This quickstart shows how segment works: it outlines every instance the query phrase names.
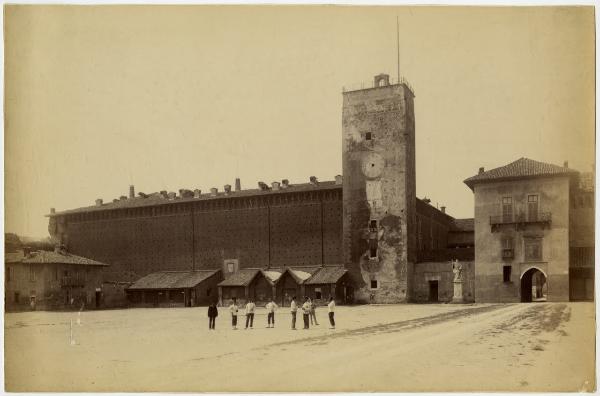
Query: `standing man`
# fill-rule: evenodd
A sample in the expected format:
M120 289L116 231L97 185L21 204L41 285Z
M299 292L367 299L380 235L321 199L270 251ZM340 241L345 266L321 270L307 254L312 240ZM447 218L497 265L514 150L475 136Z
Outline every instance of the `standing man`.
M291 305L290 306L292 318L292 330L296 330L296 316L298 308L296 301L296 296L292 297Z
M330 297L328 307L328 312L330 324L330 329L335 329L335 322L334 318L335 308L335 301L333 297Z
M317 323L316 312L316 302L312 300L309 297L310 307L311 307L310 312L310 321L311 325L319 325L318 321Z
M303 305L302 304L303 317L304 325L303 329L309 329L309 318L310 314L311 304L308 297L305 297L305 301Z
M278 307L276 303L271 299L272 300L268 303L267 303L265 307L266 307L268 315L268 324L267 328L274 328L274 315L275 311Z
M253 326L253 321L254 315L255 305L252 299L249 299L247 304L246 305L246 324L245 329L248 329L248 324L252 330Z
M212 329L214 330L215 328L216 317L218 316L218 310L215 303L214 302L209 305L208 309L209 325L209 330Z
M235 297L234 297L230 306L229 309L231 313L232 317L232 328L233 330L237 330L237 323L238 307L237 302Z

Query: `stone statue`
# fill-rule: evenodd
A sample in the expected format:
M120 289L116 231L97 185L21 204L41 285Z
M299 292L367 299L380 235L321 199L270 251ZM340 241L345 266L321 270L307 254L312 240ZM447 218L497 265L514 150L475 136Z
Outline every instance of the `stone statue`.
M453 264L454 282L462 282L462 269L463 271L462 264L460 264L457 259Z

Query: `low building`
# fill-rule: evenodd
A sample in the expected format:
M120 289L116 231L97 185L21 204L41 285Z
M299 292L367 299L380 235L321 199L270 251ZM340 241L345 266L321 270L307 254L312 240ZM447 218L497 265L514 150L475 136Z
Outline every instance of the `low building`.
M218 284L220 305L226 305L231 299L236 298L238 304L244 304L250 299L254 300L257 305L266 303L275 296L275 281L278 277L278 272L270 270L266 273L262 269L254 268L247 268L238 270L228 275L227 278Z
M91 259L71 254L63 249L58 248L54 251L30 251L26 249L6 254L5 261L5 309L9 311L33 309L66 309L99 308L101 304L101 294L102 270L109 265Z
M131 306L144 307L187 307L208 305L213 302L217 303L217 285L222 279L221 270L190 270L188 271L160 271L149 274L138 280L126 289L127 298Z
M593 253L594 249L593 206L593 189L587 192L581 188L581 174L565 165L559 166L522 158L507 165L487 171L481 167L478 174L464 181L473 190L475 205L475 301L480 302L526 302L534 300L567 301L574 296L593 299Z
M309 297L318 304L326 304L329 300L332 296L337 303L344 303L348 304L353 302L353 289L351 281L348 275L348 271L342 266L327 266L322 267L304 282L305 295Z

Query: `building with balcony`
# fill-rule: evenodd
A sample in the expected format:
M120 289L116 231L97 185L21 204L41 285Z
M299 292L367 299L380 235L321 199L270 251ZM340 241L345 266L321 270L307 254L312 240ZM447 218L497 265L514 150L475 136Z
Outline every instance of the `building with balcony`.
M6 253L5 260L5 310L10 311L44 309L63 309L100 308L102 300L102 270L108 265L97 261L71 254L59 247L53 251L32 251L25 248L14 252Z
M464 181L474 192L475 212L475 301L480 302L506 302L542 300L555 301L568 301L575 296L581 299L593 299L593 198L588 206L587 221L581 221L586 215L583 208L575 207L574 203L588 202L579 198L583 194L587 194L580 184L586 175L569 168L567 163L560 166L522 158L507 165L487 171L481 167L478 174Z

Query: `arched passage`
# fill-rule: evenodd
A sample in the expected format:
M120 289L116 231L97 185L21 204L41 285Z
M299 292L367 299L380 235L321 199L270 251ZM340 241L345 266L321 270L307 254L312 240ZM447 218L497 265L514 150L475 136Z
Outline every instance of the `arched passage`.
M547 279L545 274L537 268L533 267L524 272L521 278L521 302L546 301L547 295Z

